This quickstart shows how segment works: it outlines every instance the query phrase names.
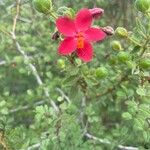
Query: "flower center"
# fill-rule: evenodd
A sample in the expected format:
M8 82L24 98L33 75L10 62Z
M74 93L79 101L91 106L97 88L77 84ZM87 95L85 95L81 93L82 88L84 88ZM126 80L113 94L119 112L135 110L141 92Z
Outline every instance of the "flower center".
M84 46L84 37L82 32L79 32L77 35L77 47L78 49L82 49Z

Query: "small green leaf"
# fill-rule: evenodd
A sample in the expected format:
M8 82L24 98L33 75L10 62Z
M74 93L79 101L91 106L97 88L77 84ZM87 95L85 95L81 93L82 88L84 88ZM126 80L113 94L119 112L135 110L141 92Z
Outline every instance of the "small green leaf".
M126 112L125 111L122 115L122 117L126 120L131 120L132 119L132 115L130 113Z
M142 87L139 87L136 91L138 95L143 96L147 95L146 94L146 90Z

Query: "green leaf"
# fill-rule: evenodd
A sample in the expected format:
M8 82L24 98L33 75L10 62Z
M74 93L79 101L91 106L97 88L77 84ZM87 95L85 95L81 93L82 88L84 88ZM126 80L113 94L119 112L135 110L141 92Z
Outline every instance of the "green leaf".
M139 87L139 89L138 87L136 91L138 95L142 96L146 96L146 91L143 87Z
M145 121L146 120L143 120L140 118L137 119L136 117L134 120L134 129L139 130L143 130L144 125Z
M72 86L72 84L75 84L77 80L77 77L75 76L70 76L66 78L62 81L62 85L66 87L67 86Z
M143 24L139 18L136 18L136 24L138 29L145 33L146 33L146 30L144 26L143 25Z
M126 112L125 111L122 115L122 117L126 120L131 120L132 119L132 115L130 113Z
M79 72L79 68L75 67L76 68L71 68L67 71L70 73L70 76L74 76L78 74Z
M145 142L149 142L150 139L149 134L148 132L144 131L143 132L143 137Z
M131 52L132 53L136 53L140 51L141 47L142 46L136 45L138 46L135 46Z
M6 101L4 100L0 102L0 106L1 108L5 106L6 105Z

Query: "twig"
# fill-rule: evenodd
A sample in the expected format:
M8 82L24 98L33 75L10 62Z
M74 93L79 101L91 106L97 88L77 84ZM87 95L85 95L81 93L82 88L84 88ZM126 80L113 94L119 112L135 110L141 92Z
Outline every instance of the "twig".
M12 31L15 35L16 28L17 20L19 16L20 8L20 4L21 0L18 0L17 3L16 10L16 14L13 21L13 26Z
M88 133L85 133L84 136L91 140L93 140L103 144L112 145L112 144L109 140L105 139L101 139ZM139 148L135 147L128 146L118 145L118 147L117 145L118 149L123 150L139 150ZM37 148L35 149L40 148L41 143L37 143L27 148L26 150L31 150ZM24 148L23 150L25 150Z
M101 139L92 135L88 133L86 133L85 136L89 139L97 141L101 143L111 145L112 144L109 140L105 139ZM136 147L132 147L128 146L118 145L117 147L121 150L140 150Z
M45 101L44 100L36 102L33 106L27 105L23 106L19 108L13 109L9 111L9 114L15 113L19 111L23 111L33 107L41 105L45 103Z

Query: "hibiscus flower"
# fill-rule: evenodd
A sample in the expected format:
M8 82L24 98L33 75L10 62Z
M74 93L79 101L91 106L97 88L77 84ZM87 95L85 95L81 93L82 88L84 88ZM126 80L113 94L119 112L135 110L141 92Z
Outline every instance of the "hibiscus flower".
M60 44L58 49L58 53L61 55L66 55L76 52L77 56L82 60L85 62L88 62L92 60L93 56L93 48L91 42L99 41L104 39L106 36L105 32L104 32L99 28L97 28L91 27L93 18L91 13L88 9L84 8L86 9L82 9L79 11L74 19L72 19L66 16L60 17L56 20L56 26L59 32L65 37L63 41Z

